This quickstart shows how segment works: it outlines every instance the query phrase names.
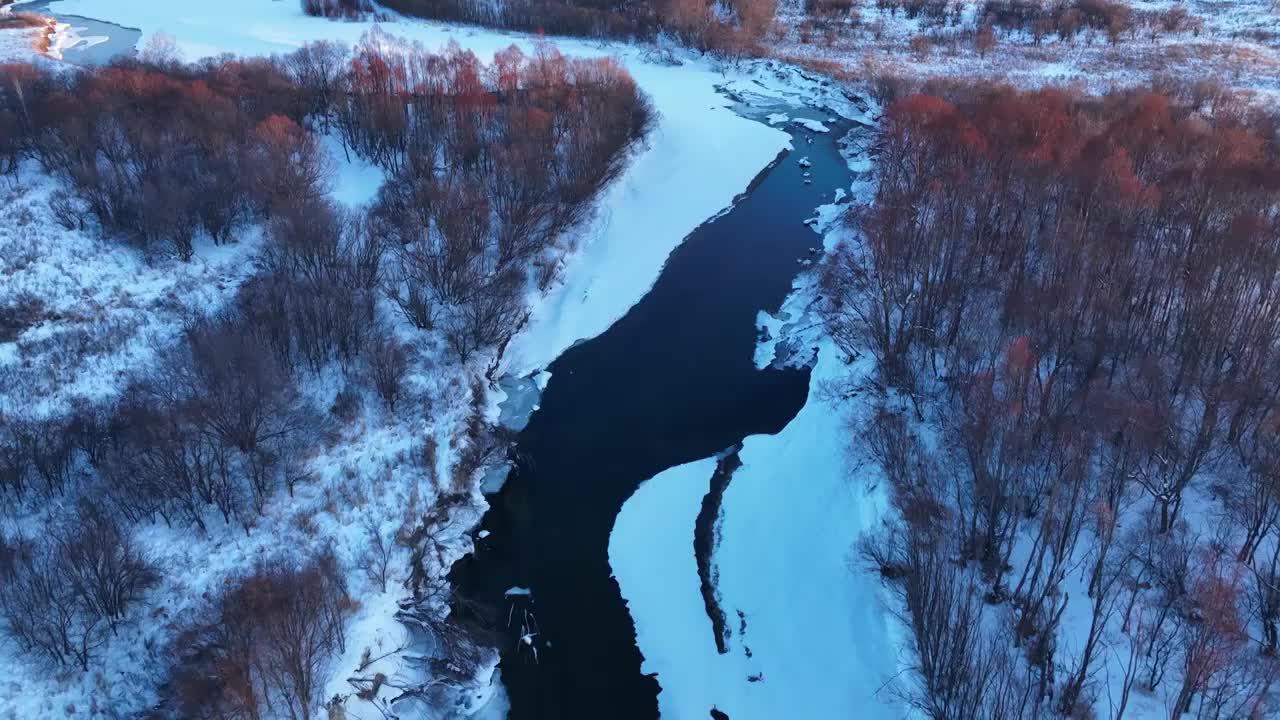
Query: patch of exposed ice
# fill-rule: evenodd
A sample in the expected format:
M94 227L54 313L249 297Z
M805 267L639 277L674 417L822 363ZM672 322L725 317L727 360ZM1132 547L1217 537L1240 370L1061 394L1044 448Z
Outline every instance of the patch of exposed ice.
M825 133L829 132L829 128L826 125L819 121L805 118L796 118L791 121L813 132L820 133Z

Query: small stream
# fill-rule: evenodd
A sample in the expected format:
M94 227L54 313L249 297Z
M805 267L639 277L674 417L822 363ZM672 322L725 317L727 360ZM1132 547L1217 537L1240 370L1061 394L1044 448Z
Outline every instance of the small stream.
M817 257L822 241L804 222L840 188L848 188L851 176L837 144L851 126L841 120L821 135L790 124L794 147L763 172L731 211L702 225L673 252L653 289L606 333L570 348L550 366L551 377L535 411L517 438L517 463L484 519L475 554L456 564L452 577L459 592L458 615L497 630L501 638L501 674L510 696L512 720L652 720L657 717L658 680L643 675L633 625L610 569L607 551L610 533L622 505L643 481L670 467L715 455L752 434L779 432L800 410L807 396L809 372L803 369L757 371L753 363L759 310L777 312L799 270ZM826 120L825 114L786 108L791 114Z
M122 26L105 21L74 15L66 15L50 10L50 6L55 4L57 0L36 0L11 6L15 12L31 12L55 18L58 22L70 25L71 31L78 38L74 43L59 47L63 60L78 65L102 65L119 56L133 54L142 35L142 30Z

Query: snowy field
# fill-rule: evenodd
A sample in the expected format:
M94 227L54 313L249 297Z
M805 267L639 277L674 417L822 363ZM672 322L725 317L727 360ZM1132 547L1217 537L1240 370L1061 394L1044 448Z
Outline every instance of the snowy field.
M58 28L56 24L51 22L44 26L36 27L3 27L6 16L12 14L13 10L12 6L0 7L0 63L13 62L25 62L30 60L36 51L37 46L46 36L54 33ZM54 54L54 48L51 43L50 54Z

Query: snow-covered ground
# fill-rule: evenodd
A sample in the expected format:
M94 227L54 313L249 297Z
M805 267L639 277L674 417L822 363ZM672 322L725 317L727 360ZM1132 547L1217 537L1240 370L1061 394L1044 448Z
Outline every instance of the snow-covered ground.
M244 228L231 243L219 247L206 238L197 242L193 259L185 263L160 251L151 257L114 239L101 237L92 227L67 229L55 216L51 204L59 185L33 162L26 163L16 181L0 178L0 317L16 319L15 327L0 327L0 418L37 419L64 414L76 403L110 400L153 361L157 352L173 342L188 319L218 311L255 271L254 261L262 240L258 228ZM371 201L383 179L383 171L353 156L349 162L338 143L325 140L334 157L333 197L352 207ZM70 222L87 217L87 212L77 212Z
M65 59L67 51L75 49L86 49L105 44L109 39L101 35L85 34L85 28L78 27L71 23L57 23L51 41L48 53L53 59Z
M14 12L13 6L0 7L0 63L15 62L26 62L36 53L37 47L45 41L46 37L50 38L50 54L54 49L52 39L60 28L51 20L44 25L28 27L9 20L12 26L7 26L6 18Z
M0 718L11 720L51 717L121 717L152 704L171 658L166 651L177 633L205 619L221 590L261 562L289 557L306 558L331 548L343 568L356 611L348 622L346 654L336 659L323 697L348 696L347 718L381 718L383 711L355 699L349 678L385 675L389 682L374 701L382 703L422 677L402 662L405 651L422 649L396 615L408 597L409 549L395 540L414 528L448 489L460 445L456 439L471 411L467 386L471 372L437 352L414 345L401 411L389 414L373 396L358 398L353 418L334 430L305 462L309 475L291 494L280 490L247 528L209 513L207 533L154 520L133 531L139 549L157 569L161 582L147 593L89 671L39 672L40 664L16 647L0 640ZM16 185L0 178L0 319L6 319L0 339L0 422L62 416L78 402L110 402L176 341L186 320L214 312L231 301L240 285L253 274L262 231L244 227L230 245L198 242L192 261L184 263L159 251L151 257L103 236L93 227L65 229L50 206L57 184L32 163L25 166ZM324 140L335 160L331 191L336 200L353 207L369 202L383 181L382 171L354 157L348 161L339 144ZM442 549L439 574L471 548L469 533L486 508L477 489L466 502L452 507L435 528ZM0 533L30 535L76 511L74 491L51 502L35 501L0 521ZM317 414L327 416L349 381L340 367L301 377L298 388ZM369 575L374 543L389 549L386 583ZM496 688L481 686L457 701L475 710L489 701Z
M437 468L425 468L412 457L425 436L448 438L468 409L447 399L462 397L439 388L442 383L458 382L456 375L410 377L411 392L446 400L434 408L434 427L421 417L387 418L374 403L365 403L359 417L309 460L314 475L291 496L280 492L248 528L223 523L212 513L206 534L156 521L135 528L137 546L158 570L162 581L145 595L91 672L37 672L41 665L12 645L1 643L0 718L19 720L48 717L117 717L152 703L169 659L165 651L175 634L205 617L222 587L260 561L332 547L351 574L348 581L361 606L349 632L375 650L404 640L405 629L393 620L407 564L399 547L386 594L360 573L370 542L369 517L387 544L411 515L436 500L433 476L447 471L455 455L446 443L441 449ZM56 219L50 202L58 185L33 163L23 168L18 182L0 181L0 308L11 321L0 341L0 422L63 417L78 403L110 403L130 381L146 373L163 351L177 340L185 322L224 307L254 270L262 233L255 227L242 228L234 242L219 247L202 240L189 263L159 252L150 257L98 232L94 227L67 229ZM39 501L0 522L0 532L30 535L76 511L73 491L50 502ZM362 164L344 162L338 154L335 195L352 204L371 196L382 179ZM327 412L343 382L336 368L303 381L302 389L320 413ZM459 522L451 543L458 554L466 550L464 521ZM474 523L481 509L466 510Z
M344 149L341 140L334 134L323 137L323 144L334 159L334 165L337 169L331 192L333 198L346 206L354 208L372 203L385 179L386 172L380 167Z
M1280 6L1270 0L1226 2L1219 0L1117 0L1133 14L1135 30L1122 32L1113 43L1105 31L1085 29L1071 40L1062 40L1051 32L1037 41L1030 31L994 29L995 46L979 51L974 37L986 0L959 0L945 3L944 17L932 19L924 11L910 18L903 3L854 0L850 14L815 23L805 13L806 2L784 0L766 44L777 56L826 65L831 70L862 82L880 75L899 76L921 80L942 78L963 81L991 79L1025 87L1052 85L1076 87L1091 92L1171 80L1190 83L1208 79L1253 95L1260 104L1274 103L1280 95ZM1188 14L1180 30L1166 30L1157 14L1176 8ZM1055 3L1032 3L1036 7L1052 8Z
M58 185L29 163L16 183L0 178L0 312L14 320L14 326L0 332L0 417L34 419L65 413L75 401L96 401L116 396L136 372L150 364L158 348L170 343L192 314L208 314L224 304L253 269L252 262L260 243L257 233L242 235L237 242L222 246L201 242L191 263L165 257L145 258L141 252L90 231L68 230L55 219L49 202Z

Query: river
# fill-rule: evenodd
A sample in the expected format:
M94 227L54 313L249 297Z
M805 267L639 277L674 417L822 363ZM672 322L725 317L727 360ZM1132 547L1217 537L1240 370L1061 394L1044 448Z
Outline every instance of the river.
M464 600L457 610L503 633L501 674L509 692L512 720L652 720L657 717L657 680L642 675L632 622L609 568L609 535L622 505L643 481L670 467L714 455L752 434L780 432L804 404L808 388L808 370L757 370L753 364L758 311L777 311L799 270L820 250L820 237L804 224L818 205L832 201L835 188L848 188L850 173L837 145L849 125L833 122L830 134L815 134L791 124L794 148L761 173L730 211L702 225L673 252L652 290L606 333L569 349L550 366L551 378L530 421L517 438L517 464L484 519L475 554L456 565L452 576Z

